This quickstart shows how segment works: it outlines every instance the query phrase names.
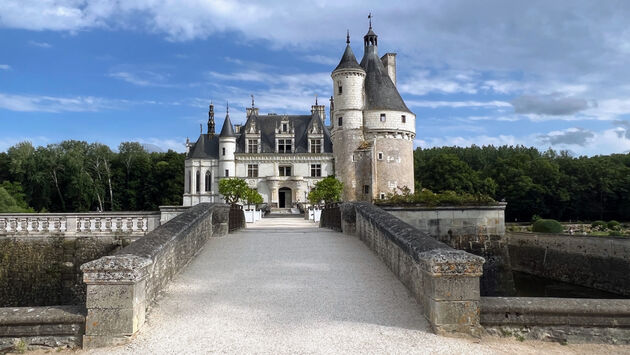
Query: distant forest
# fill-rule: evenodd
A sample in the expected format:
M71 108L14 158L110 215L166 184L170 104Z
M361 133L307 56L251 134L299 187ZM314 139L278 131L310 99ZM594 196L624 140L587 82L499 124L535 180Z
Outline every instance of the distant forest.
M482 147L473 146L467 148L449 147L418 149L414 152L416 189L427 188L435 192L450 190L460 193L487 194L499 201L504 200L508 203L506 221L530 221L533 215L561 220L630 220L630 154L616 154L608 156L572 157L567 152L545 151L520 146ZM36 148L27 142L15 145L0 155L0 211L41 211L58 212L142 210L157 210L159 205L181 205L184 179L184 154L171 151L164 153L147 153L139 143L127 142L120 144L117 152L102 144L71 140Z

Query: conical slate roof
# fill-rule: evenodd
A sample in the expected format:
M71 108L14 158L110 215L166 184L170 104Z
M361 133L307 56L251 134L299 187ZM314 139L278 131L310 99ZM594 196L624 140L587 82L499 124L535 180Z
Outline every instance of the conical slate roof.
M389 76L387 71L378 55L377 47L373 45L367 45L360 66L366 71L365 88L366 95L365 106L366 110L390 110L411 112L407 107L394 84Z
M347 44L346 48L342 57L338 65L335 69L334 71L341 69L362 69L357 60L349 44Z
M229 114L226 114L226 117L219 137L223 138L228 137L235 137L235 135L232 124L230 119Z

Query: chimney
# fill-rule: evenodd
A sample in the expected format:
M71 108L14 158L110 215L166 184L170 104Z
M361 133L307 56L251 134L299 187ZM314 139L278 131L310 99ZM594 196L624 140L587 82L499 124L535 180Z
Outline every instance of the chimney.
M247 108L246 109L246 117L248 117L252 115L258 116L259 114L259 108L255 107L249 107Z
M388 74L395 86L396 84L396 53L386 53L381 59L382 62L387 71Z
M242 125L240 124L235 124L234 126L234 130L236 134L240 133Z
M313 115L317 113L320 117L323 123L326 119L325 106L323 105L319 105L317 96L316 94L315 101L315 105L312 105L311 110L311 114Z

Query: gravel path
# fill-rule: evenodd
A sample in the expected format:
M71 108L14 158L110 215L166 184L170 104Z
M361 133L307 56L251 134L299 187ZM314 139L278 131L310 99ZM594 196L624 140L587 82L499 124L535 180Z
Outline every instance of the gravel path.
M534 353L578 353L627 352L628 348L602 345L570 346L538 342L519 342L515 340L487 337L480 340L440 337L431 333L418 305L405 288L376 256L356 238L318 228L311 222L295 218L267 218L242 231L225 237L211 239L197 257L170 285L148 314L146 323L132 342L124 346L88 351L94 354L131 354L272 353L277 354L312 353L420 353L443 354Z

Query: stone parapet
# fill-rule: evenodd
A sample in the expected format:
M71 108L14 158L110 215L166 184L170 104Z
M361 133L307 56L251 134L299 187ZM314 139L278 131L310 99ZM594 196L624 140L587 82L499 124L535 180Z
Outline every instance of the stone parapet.
M479 323L479 279L482 273L483 258L461 251L456 250L424 233L374 205L362 202L342 203L339 210L343 233L357 235L391 269L412 293L423 309L424 314L435 332L442 335L461 333L477 336L481 335L482 329ZM321 227L328 227L324 222Z
M500 335L512 335L529 339L537 339L565 343L602 342L618 344L630 344L630 300L624 299L582 299L533 297L481 297L481 324L491 332Z
M0 353L11 351L19 352L26 349L41 348L53 348L68 347L72 348L81 346L82 336L84 331L85 317L82 307L76 306L52 306L50 307L16 307L0 308Z
M194 258L197 252L201 250L209 237L227 235L229 205L203 203L192 207L152 232L111 256L107 256L82 265L81 269L84 273L84 281L87 285L86 306L87 310L85 335L83 339L83 347L88 348L116 345L127 342L131 336L137 332L144 323L146 310L173 277Z

